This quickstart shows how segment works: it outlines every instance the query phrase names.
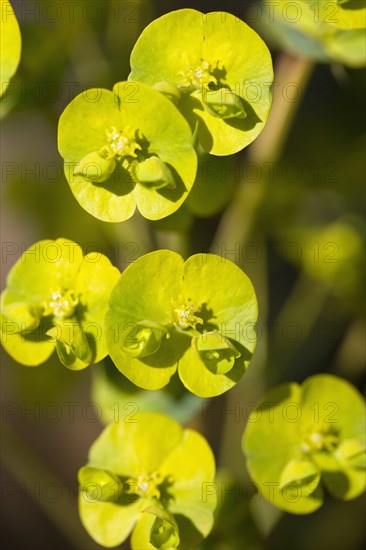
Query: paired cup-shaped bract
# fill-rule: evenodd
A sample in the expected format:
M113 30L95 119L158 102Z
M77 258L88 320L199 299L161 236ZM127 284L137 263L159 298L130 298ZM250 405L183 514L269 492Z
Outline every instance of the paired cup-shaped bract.
M0 25L1 29L0 36L0 70L1 74L0 89L0 96L4 94L10 82L18 67L21 55L21 36L19 26L11 4L8 0L1 0L0 11Z
M255 325L257 318L257 304L255 292L250 280L244 272L229 260L212 254L198 254L191 257L185 262L181 256L168 250L159 250L141 257L124 271L111 294L105 329L109 354L120 371L136 385L146 389L155 390L166 386L177 369L183 384L193 393L204 398L221 394L233 387L245 372L256 345Z
M128 82L119 82L111 91L104 89L91 89L77 96L66 108L60 118L58 133L59 150L65 162L65 173L73 193L82 207L97 218L109 222L120 222L130 218L137 207L143 216L151 220L161 219L175 212L185 200L194 182L197 168L197 158L192 143L192 133L187 122L173 104L162 94L143 84Z
M357 497L365 490L365 433L365 404L360 394L348 382L330 375L316 375L309 378L300 386L294 383L282 385L269 391L261 400L249 418L248 423L243 439L243 449L247 459L248 470L253 480L258 484L263 495L280 508L292 513L301 514L311 513L323 504L323 485L335 498L347 501Z
M145 83L156 88L176 103L194 130L197 124L199 141L204 150L215 155L232 155L251 143L262 130L267 120L272 100L270 88L273 80L273 73L271 57L268 49L257 33L235 16L225 12L202 13L192 9L181 9L162 16L146 27L137 41L131 55L131 73L128 79Z
M1 296L2 315L1 322L2 343L7 352L19 363L29 366L36 366L47 360L56 348L60 361L68 368L78 370L100 360L107 355L103 331L105 313L110 292L120 273L104 255L91 253L84 256L80 247L74 242L64 239L44 240L34 244L24 253L8 274L6 288Z
M327 2L320 0L300 0L287 4L273 0L266 1L262 8L262 17L258 23L266 39L282 48L298 55L318 61L331 62L337 62L354 68L363 67L366 63L366 7L363 1L353 0L342 2L335 0Z
M107 547L117 546L127 538L132 531L131 545L133 549L149 548L162 550L174 548L195 548L210 531L213 524L213 515L216 504L216 497L209 494L204 501L202 495L204 484L213 484L215 473L215 461L211 450L205 439L194 430L184 429L175 421L166 416L155 413L139 413L134 420L109 424L90 449L88 464L79 471L80 492L79 509L82 522L89 534L97 543Z

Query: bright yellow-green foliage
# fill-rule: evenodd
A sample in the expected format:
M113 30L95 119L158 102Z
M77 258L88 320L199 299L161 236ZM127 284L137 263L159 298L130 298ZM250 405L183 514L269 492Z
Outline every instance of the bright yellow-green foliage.
M0 65L1 81L0 96L4 94L9 84L11 79L15 73L19 64L21 53L21 36L19 26L12 7L9 0L0 0L1 13L0 14Z
M118 269L112 266L109 260L101 254L90 253L85 256L78 244L66 239L44 240L34 244L24 253L8 274L6 288L1 296L2 316L1 334L3 346L10 355L21 364L32 366L39 365L48 359L56 348L60 361L68 368L78 370L100 360L107 355L104 338L104 318L110 292L119 275Z
M323 486L335 497L342 500L352 500L364 492L366 483L365 468L366 431L365 420L366 416L365 403L360 394L346 381L331 375L316 375L309 378L300 386L294 383L282 385L271 390L264 396L248 419L248 423L243 439L243 450L247 460L247 467L252 478L259 487L261 494L276 506L292 513L301 514L311 513L320 507L324 501Z
M208 397L221 394L233 387L242 376L248 366L256 345L255 325L257 318L257 301L252 283L244 272L229 260L212 254L199 254L192 256L185 262L181 256L168 250L160 250L141 257L124 271L112 292L106 320L106 335L109 354L120 371L135 384L146 389L155 390L166 386L177 369L182 382L191 392L202 397Z
M298 0L294 2L278 2L274 0L270 0L263 5L263 17L260 22L267 37L280 47L302 56L321 61L330 62L337 62L352 67L363 67L366 63L366 9L364 0L352 0L341 2L337 0L328 1L320 0Z
M147 26L140 36L131 54L131 73L128 79L149 84L172 98L189 122L193 131L197 127L199 142L204 150L215 155L229 155L239 151L251 143L261 132L268 118L272 100L270 88L273 80L273 73L271 57L266 45L255 31L238 18L226 12L214 12L205 14L192 9L184 9L171 12L157 19Z
M79 95L70 103L60 117L58 133L59 150L65 162L65 173L73 193L82 207L98 219L110 222L119 222L129 219L137 208L143 216L151 220L163 218L175 212L186 199L196 177L197 159L192 142L192 134L188 124L173 104L164 95L141 83L119 82L111 91L104 89L93 89Z

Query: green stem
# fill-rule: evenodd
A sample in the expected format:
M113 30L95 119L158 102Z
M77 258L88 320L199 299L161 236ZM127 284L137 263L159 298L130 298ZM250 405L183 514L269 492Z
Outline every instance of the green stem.
M280 159L283 148L287 140L293 121L300 106L306 85L310 78L314 64L309 60L284 53L279 57L275 72L275 89L273 106L267 123L262 133L250 147L247 161L261 165L276 162ZM263 177L258 181L242 181L235 196L222 218L214 240L215 245L225 243L228 250L238 242L242 245L248 241L260 206L266 194L268 179ZM296 89L301 90L301 97L296 101L287 101L282 92L289 83L296 85Z
M276 319L274 327L278 327L278 332L282 334L282 338L276 338L271 348L271 368L266 374L266 386L272 386L280 382L281 378L286 372L298 348L297 340L291 344L284 335L283 328L293 326L296 331L302 331L298 335L302 341L306 341L320 316L329 294L328 288L324 285L320 283L316 284L314 281L309 279L306 274L302 273L298 279Z
M311 75L313 63L305 59L294 57L284 53L279 57L275 72L276 84L273 107L267 124L264 130L251 147L248 154L248 161L262 166L266 163L279 161L293 122L300 105L300 101L294 102L286 101L281 92L288 83L294 83L304 93L306 85ZM225 424L221 445L220 464L229 468L238 479L249 482L243 467L243 458L239 459L233 448L240 448L242 435L250 408L258 399L264 390L263 368L266 363L268 341L263 336L260 340L249 371L245 376L231 391L226 397L225 410L231 414ZM264 241L262 233L259 229L254 231L259 210L267 191L268 179L262 176L259 181L254 182L243 180L239 185L236 195L223 215L214 240L214 247L224 245L225 250L235 250L238 242L241 247L253 239L259 246ZM267 268L265 259L261 262L255 262L245 267L255 284L259 299L259 323L263 324L267 317ZM262 532L269 532L281 515L276 509L263 503L254 507L261 519L260 525ZM244 404L249 405L247 409L243 409Z

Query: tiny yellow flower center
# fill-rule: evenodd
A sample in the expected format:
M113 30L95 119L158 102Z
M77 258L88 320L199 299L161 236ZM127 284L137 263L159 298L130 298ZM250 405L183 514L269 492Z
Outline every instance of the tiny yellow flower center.
M108 142L103 148L101 152L106 154L107 158L124 157L132 157L137 158L137 151L142 149L141 147L137 142L135 138L135 133L128 127L126 127L122 130L118 130L114 127L112 127L106 131Z
M199 317L195 314L199 309L189 300L186 302L181 302L179 299L179 302L173 311L174 324L177 328L186 329L191 328L196 329L196 324L203 324L203 319Z
M206 60L201 60L200 66L192 67L192 65L188 65L186 69L177 73L181 79L180 85L179 83L177 87L183 91L190 92L194 90L200 90L208 89L210 84L216 85L217 81L216 77L212 73L212 67Z
M339 438L337 433L335 429L331 427L330 428L322 428L318 430L306 435L300 446L302 451L306 453L325 451L332 452L336 449L339 443Z
M160 472L153 472L148 474L144 473L140 474L137 478L127 480L128 488L127 492L130 494L134 494L140 497L148 499L154 499L152 498L160 499L161 494L158 487L162 482L162 478Z
M48 301L43 304L43 315L45 316L52 315L56 318L60 318L60 319L72 316L77 305L78 305L79 301L78 297L75 295L74 291L70 290L63 292L60 290L56 290L50 294Z

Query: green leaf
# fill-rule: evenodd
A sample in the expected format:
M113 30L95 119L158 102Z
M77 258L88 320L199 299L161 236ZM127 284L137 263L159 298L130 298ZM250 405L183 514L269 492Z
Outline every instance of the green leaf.
M6 351L14 360L23 365L32 367L37 366L46 361L51 356L55 349L55 345L46 338L41 336L43 331L41 325L40 329L30 332L24 332L18 333L14 332L14 322L2 322L1 343Z
M245 119L247 116L244 105L240 97L226 88L222 88L218 90L208 90L204 95L204 105L206 109L210 114L219 118L226 119L234 118Z
M81 206L91 214L104 221L117 222L126 220L133 215L136 206L144 217L153 220L161 219L175 212L185 200L194 182L197 168L197 159L192 144L192 135L188 124L173 104L160 93L140 83L118 82L111 91L104 89L94 89L78 95L66 108L59 120L58 141L59 150L65 162L65 173L72 191Z
M233 15L225 12L216 12L205 14L189 8L171 12L159 18L146 27L140 36L131 54L131 73L128 79L154 86L164 83L179 89L183 96L178 105L194 131L198 122L199 141L204 150L216 155L230 155L249 145L261 132L267 120L272 100L270 89L273 78L271 58L268 49L257 33Z
M18 67L21 55L21 36L19 26L11 4L8 0L1 0L1 10L0 55L1 83L0 97L4 94L10 82Z

